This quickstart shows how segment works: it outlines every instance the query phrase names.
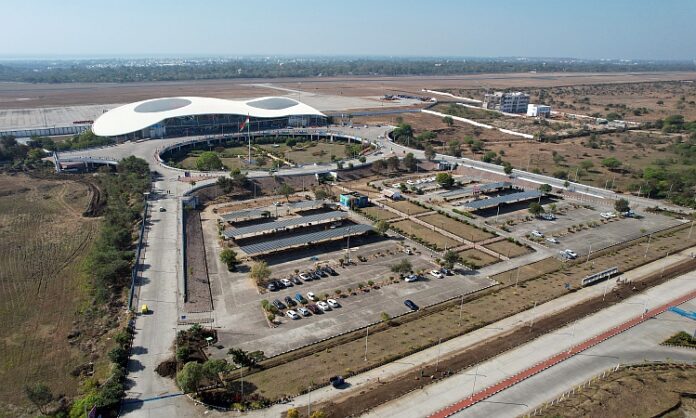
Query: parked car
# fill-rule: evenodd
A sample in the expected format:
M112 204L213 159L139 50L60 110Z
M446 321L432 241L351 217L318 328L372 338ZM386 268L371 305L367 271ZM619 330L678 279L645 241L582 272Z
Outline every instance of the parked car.
M305 281L310 281L313 279L306 273L300 273L298 277L302 280Z
M578 254L573 251L569 249L565 249L565 250L560 251L560 255L564 258L570 259L574 259L577 258Z
M324 271L333 276L335 276L339 274L331 267L327 265L323 267Z
M419 309L418 305L417 305L412 301L409 299L408 299L404 301L404 303L409 309L414 310L414 311Z
M166 212L166 208L160 206L159 208L159 212Z
M274 282L270 282L267 286L267 289L270 291L277 291L278 289L278 288Z
M532 232L531 230L531 235L539 238L543 238L544 236L544 234L537 230L533 230Z
M321 279L321 276L315 272L308 272L308 276L309 274L311 278L312 277L313 280L317 280Z
M281 283L286 287L292 287L293 285L293 283L288 279L283 278L285 279L280 279Z
M407 248L404 248L403 252L407 254L408 255L409 255L413 254L412 250L410 248L406 247Z
M278 299L274 299L272 302L272 303L277 309L281 310L286 308L286 306Z
M310 300L315 301L319 300L317 296L312 292L308 292L307 294L307 298Z
M323 278L328 277L328 275L323 269L319 268L317 268L315 272L315 273Z
M311 303L306 306L313 314L319 314L322 312L315 303Z
M306 304L308 302L303 296L301 293L297 292L295 296L296 301L302 304Z
M436 278L440 279L444 277L444 275L438 270L431 270L430 273L430 275Z
M343 377L341 376L334 376L329 379L329 383L335 388L339 388L342 387L345 383L345 381Z
M278 289L283 289L287 287L279 280L273 280L272 282L275 284Z
M560 242L554 237L550 237L546 238L546 240L547 241L554 244L558 244Z
M296 312L293 310L288 310L286 313L287 316L294 320L300 319L300 317L297 312Z
M298 310L299 313L306 317L310 316L311 314L311 313L307 308L303 307L299 307Z
M541 215L541 218L545 220L551 221L556 220L556 216L554 214L550 213L545 213Z
M414 274L410 274L412 275L407 275L404 279L404 281L410 283L410 282L414 282L419 280L419 276Z
M302 284L302 281L297 276L293 276L291 279L291 280L294 284L298 285Z
M291 297L290 296L286 296L284 299L284 300L288 307L292 307L297 305L296 301Z
M451 276L454 274L453 271L447 268L442 268L441 267L440 272L444 274L444 275Z
M318 308L325 312L331 310L331 308L328 303L327 303L323 301L318 301L317 304Z
M331 308L338 308L341 306L336 300L328 298L326 301Z
M602 218L607 219L615 218L617 216L612 212L604 212L600 213L600 215Z

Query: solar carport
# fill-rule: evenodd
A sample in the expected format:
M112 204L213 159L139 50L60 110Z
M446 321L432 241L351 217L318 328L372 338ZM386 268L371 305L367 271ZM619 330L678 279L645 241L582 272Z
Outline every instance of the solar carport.
M288 230L333 222L344 219L348 216L347 213L340 211L332 211L330 212L285 219L278 221L265 223L226 230L223 233L225 239L241 239L275 233Z
M503 204L511 204L536 199L542 196L542 193L538 191L525 191L522 192L499 196L488 199L477 200L465 203L464 206L474 210L478 210L496 207Z
M270 210L260 209L251 209L249 210L243 210L235 211L223 214L220 217L223 221L228 222L240 222L258 219L266 218L271 216Z
M299 248L314 244L333 241L351 236L355 236L364 234L372 230L372 226L361 224L346 226L330 229L297 235L285 238L272 240L243 246L239 249L249 256L257 256L264 255L295 248Z

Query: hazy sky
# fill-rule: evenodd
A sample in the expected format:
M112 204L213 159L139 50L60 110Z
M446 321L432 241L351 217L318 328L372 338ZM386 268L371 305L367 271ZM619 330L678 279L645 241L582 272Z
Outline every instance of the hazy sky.
M162 54L231 55L264 55L268 54L305 55L390 55L447 56L525 56L599 58L696 59L696 0L595 0L581 1L559 0L498 1L436 0L411 1L407 0L276 0L217 1L143 0L1 0L0 5L2 20L0 55L34 57L64 55L110 56Z

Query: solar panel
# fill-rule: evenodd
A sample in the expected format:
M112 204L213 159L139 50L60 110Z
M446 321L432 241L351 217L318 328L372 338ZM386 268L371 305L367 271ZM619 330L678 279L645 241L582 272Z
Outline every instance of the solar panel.
M320 207L324 205L326 201L322 200L307 200L303 201L290 203L287 204L288 207L292 209L302 209Z
M251 234L262 233L268 233L304 225L308 226L312 224L321 223L347 218L347 213L340 211L333 211L329 212L286 219L278 221L242 227L224 231L225 238L236 238Z
M491 183L469 187L462 189L445 192L440 194L443 197L451 197L461 195L468 195L473 194L476 189L482 192L510 187L513 186L508 182L494 182L496 183Z
M223 214L220 216L223 220L228 221L244 220L249 219L260 218L270 216L270 211L263 209L252 209L250 210L243 210L235 211Z
M498 206L498 205L503 204L515 203L540 197L542 194L538 191L525 191L496 197L488 199L478 200L465 203L464 206L474 209L481 209Z
M372 226L361 224L346 226L293 236L285 238L272 240L239 247L245 253L252 256L257 255L266 254L294 247L304 246L309 244L329 241L355 235L360 235L372 230Z

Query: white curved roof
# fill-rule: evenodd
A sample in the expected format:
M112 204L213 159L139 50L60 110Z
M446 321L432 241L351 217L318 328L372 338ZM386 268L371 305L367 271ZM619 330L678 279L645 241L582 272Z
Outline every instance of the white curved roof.
M142 130L168 118L199 115L220 114L248 115L252 117L263 118L270 118L285 117L295 115L309 115L324 116L321 112L305 104L293 99L285 97L265 97L242 101L236 101L216 98L196 97L169 97L153 99L127 104L113 109L101 115L92 126L92 131L98 136L118 136Z

